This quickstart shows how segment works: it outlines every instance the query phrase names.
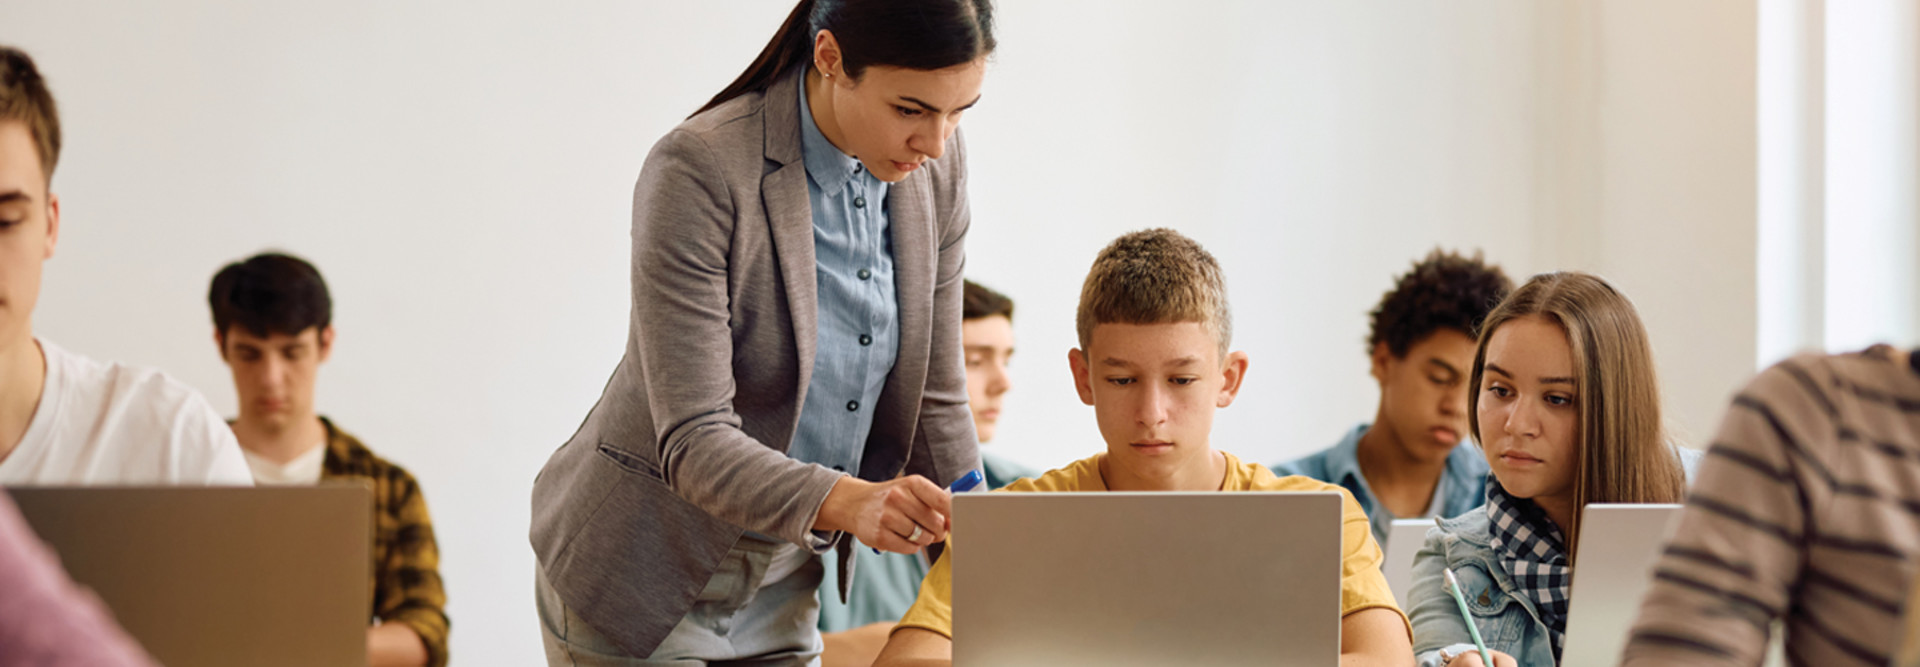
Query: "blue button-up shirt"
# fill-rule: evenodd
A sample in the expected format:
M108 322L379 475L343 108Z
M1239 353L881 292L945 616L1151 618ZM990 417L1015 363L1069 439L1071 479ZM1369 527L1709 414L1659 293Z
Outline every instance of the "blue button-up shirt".
M886 202L889 185L870 174L857 159L839 150L822 134L812 117L804 86L799 97L803 154L814 233L817 292L816 358L789 457L857 475L879 396L898 355L898 313Z
M1281 475L1300 475L1345 487L1368 515L1374 537L1382 549L1386 547L1389 529L1394 519L1424 517L1395 517L1371 491L1358 462L1358 449L1361 438L1371 425L1361 423L1333 447L1285 464L1273 466L1275 473ZM1441 477L1428 504L1426 516L1455 517L1482 504L1485 499L1485 486L1489 467L1478 445L1469 440L1455 447L1449 454Z

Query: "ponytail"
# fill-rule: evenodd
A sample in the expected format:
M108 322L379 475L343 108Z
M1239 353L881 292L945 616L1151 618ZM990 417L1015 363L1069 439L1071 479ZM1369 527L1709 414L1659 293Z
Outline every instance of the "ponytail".
M749 67L729 85L697 111L694 115L707 111L744 94L764 91L780 76L797 65L808 61L811 54L814 31L812 27L812 16L816 0L801 0L773 38Z

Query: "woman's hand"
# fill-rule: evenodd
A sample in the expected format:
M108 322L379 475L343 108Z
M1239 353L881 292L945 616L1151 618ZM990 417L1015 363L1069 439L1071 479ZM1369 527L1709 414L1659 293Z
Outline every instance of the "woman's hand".
M823 503L813 526L813 530L849 532L867 545L896 553L915 553L925 546L946 539L949 526L951 494L924 477L914 475L877 483L846 476L836 483Z
M1470 649L1449 658L1443 650L1444 667L1486 667L1481 659L1479 651ZM1518 667L1517 660L1509 655L1498 651L1488 650L1495 663L1494 667Z

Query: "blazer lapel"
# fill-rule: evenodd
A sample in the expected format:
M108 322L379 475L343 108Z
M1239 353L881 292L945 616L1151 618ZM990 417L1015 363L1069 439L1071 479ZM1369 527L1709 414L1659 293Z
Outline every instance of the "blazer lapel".
M891 186L888 197L888 207L895 264L897 302L899 311L900 355L896 363L897 368L918 373L901 378L916 384L912 393L917 408L919 392L916 383L924 382L928 356L926 341L930 341L933 306L932 300L937 260L935 225L927 172L923 170ZM907 341L921 341L910 346Z
M765 158L779 166L763 177L761 193L775 249L775 258L791 313L798 361L799 396L804 397L814 363L817 334L817 293L813 226L804 165L800 144L799 86L804 72L804 68L772 85L764 96L763 119L766 135Z
M817 293L813 226L803 163L795 161L766 176L762 184L762 195L774 243L776 258L792 317L794 335L799 362L799 382L802 392L808 384L814 361L817 332Z

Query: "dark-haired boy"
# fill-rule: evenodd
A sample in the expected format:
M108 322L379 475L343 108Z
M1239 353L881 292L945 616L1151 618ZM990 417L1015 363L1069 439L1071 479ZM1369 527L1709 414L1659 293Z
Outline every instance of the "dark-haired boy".
M252 485L238 446L211 406L198 392L156 370L90 359L35 336L32 324L45 262L53 256L60 228L60 205L49 184L59 157L61 138L54 99L28 54L0 45L0 485L224 484Z
M1514 286L1498 265L1485 264L1479 252L1470 257L1436 249L1399 277L1372 312L1368 343L1372 376L1381 388L1374 421L1356 426L1333 447L1273 468L1280 475L1300 475L1339 485L1351 492L1370 517L1374 538L1385 547L1389 525L1397 518L1451 517L1483 504L1488 466L1476 446L1466 446L1469 374L1475 354L1477 327Z
M1275 491L1337 491L1338 487L1302 477L1277 477L1262 465L1246 463L1212 445L1210 438L1214 412L1233 403L1249 364L1245 352L1230 352L1231 322L1223 276L1214 257L1193 240L1165 228L1123 235L1100 253L1083 285L1077 319L1080 347L1067 352L1069 367L1082 402L1093 406L1105 451L1031 479L1018 480L1000 492ZM1381 552L1371 537L1366 514L1343 492L1340 661L1343 667L1412 665L1411 628L1395 603L1380 569ZM952 660L952 554L964 545L948 548L924 580L918 600L896 627L875 667L947 666Z
M373 490L375 531L372 570L374 626L366 633L370 665L446 665L449 623L444 611L445 597L438 570L437 546L424 497L417 482L405 469L381 458L315 410L314 397L318 366L329 358L334 337L330 294L319 272L308 262L285 254L265 253L225 266L214 278L208 295L221 357L230 367L240 405L240 416L230 424L260 485L309 485L325 480L365 480Z

